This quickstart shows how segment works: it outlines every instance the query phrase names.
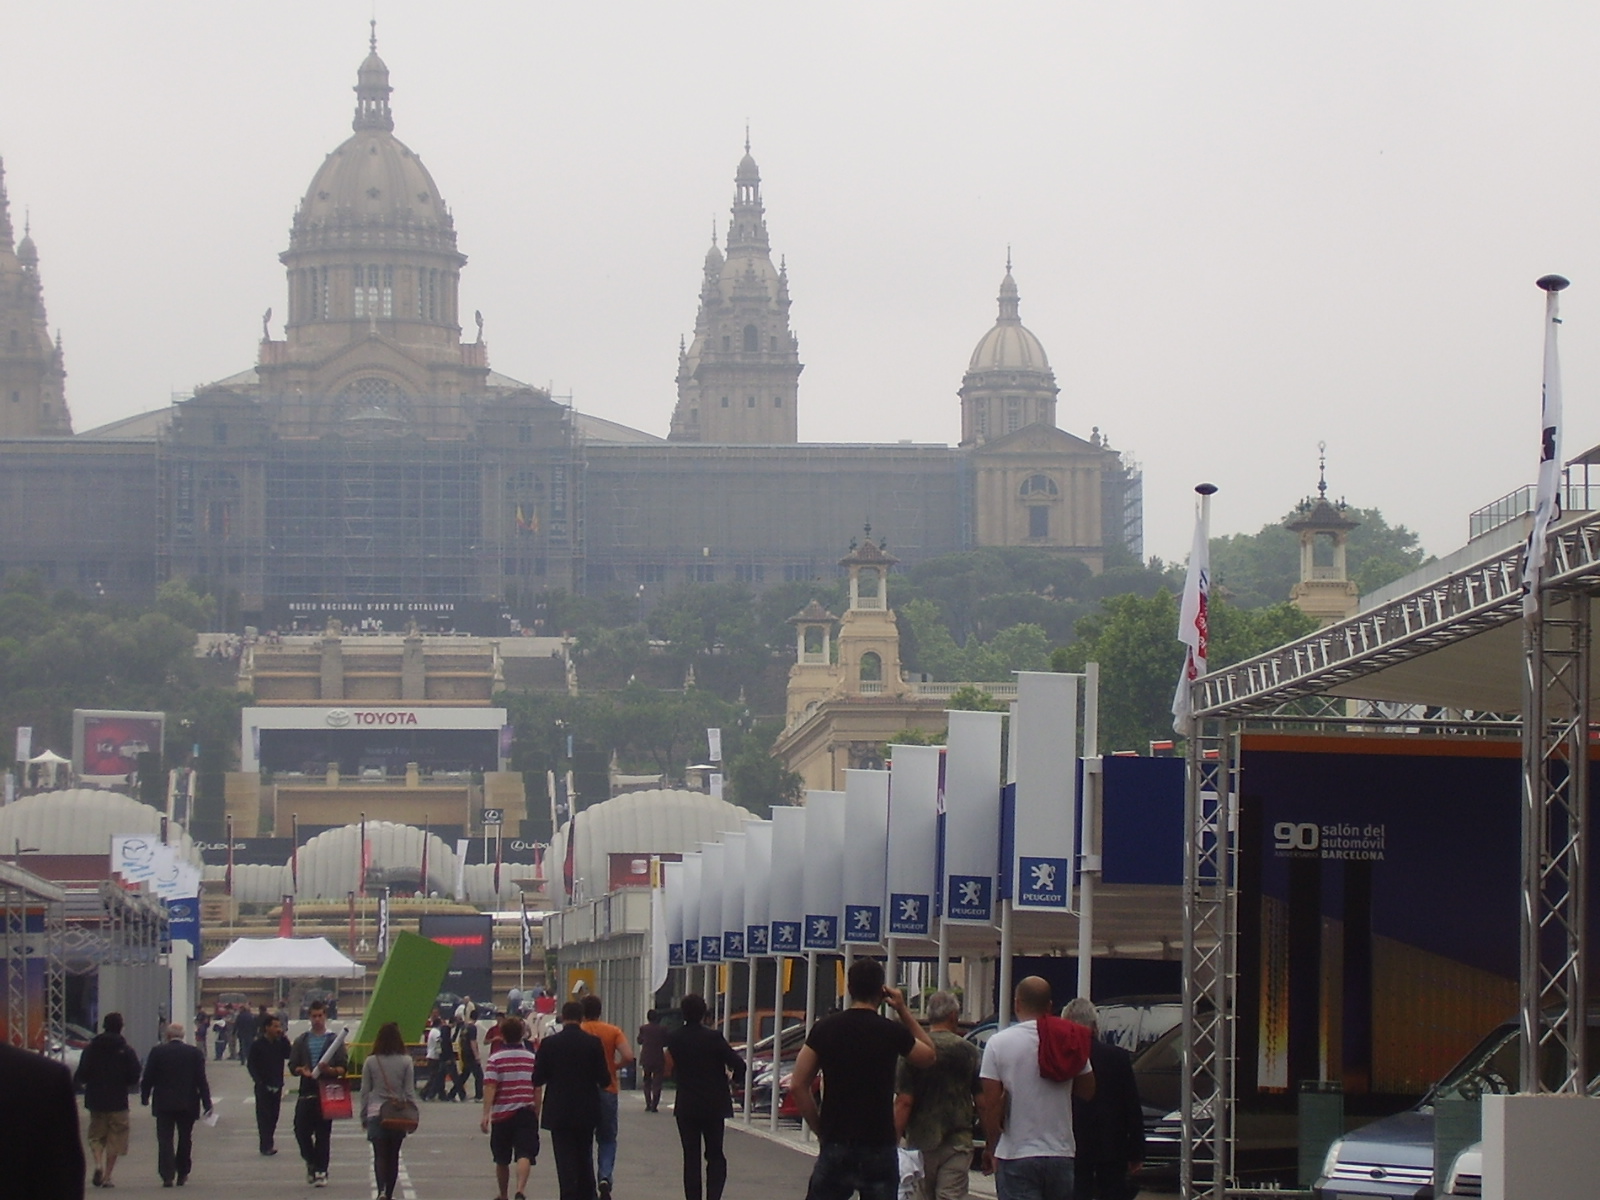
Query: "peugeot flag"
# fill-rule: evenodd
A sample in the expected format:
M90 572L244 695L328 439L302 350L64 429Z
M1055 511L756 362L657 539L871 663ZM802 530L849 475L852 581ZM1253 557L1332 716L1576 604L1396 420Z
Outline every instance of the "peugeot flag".
M721 905L722 955L724 961L742 960L747 957L745 942L745 873L746 835L742 831L723 833L724 856Z
M682 908L683 920L683 940L685 965L692 966L700 963L700 900L702 869L701 855L697 852L685 854L683 858L683 878L684 882Z
M803 885L804 923L802 945L807 951L836 951L840 948L839 922L842 906L843 852L845 817L845 794L837 791L808 791L805 809L805 841Z
M1006 854L1009 897L1017 908L1065 911L1070 907L1078 800L1077 748L1079 675L1018 671L1018 696L1011 727L1012 760L1015 770L1012 810L1005 824L1010 833Z
M744 822L745 844L745 863L744 870L745 892L744 917L746 929L746 952L751 958L770 954L770 890L772 869L773 829L771 820L748 819Z
M940 746L892 746L888 836L887 933L892 936L931 937L934 896L938 890L938 798L944 751Z
M842 940L847 943L875 945L884 939L883 907L887 888L887 846L890 775L882 770L846 770L844 846L842 890L843 906Z
M701 842L700 846L701 868L699 908L700 960L702 964L722 962L722 891L726 848L721 842Z
M772 954L783 956L799 955L802 950L801 930L804 915L803 894L805 855L806 808L797 806L774 806L772 810L772 874L769 892L770 944Z
M999 852L1002 714L994 712L950 711L945 774L945 821L943 851L945 902L944 919L959 923L992 924L995 918L996 880Z
M668 966L674 968L685 966L684 945L684 914L685 866L683 862L669 862L662 863L662 872L668 947Z

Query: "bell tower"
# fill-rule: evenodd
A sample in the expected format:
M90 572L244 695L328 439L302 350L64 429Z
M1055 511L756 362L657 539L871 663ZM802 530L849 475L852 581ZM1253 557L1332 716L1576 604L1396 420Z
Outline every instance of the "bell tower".
M715 235L706 256L693 342L686 348L680 345L677 382L678 398L669 433L670 440L728 444L792 444L797 442L797 393L799 373L798 343L789 326L790 300L785 262L774 268L761 196L759 171L746 137L745 154L736 170L736 188L726 240L726 254L717 248Z
M888 606L886 592L888 571L899 560L887 552L882 541L873 541L869 524L860 543L852 543L851 552L838 562L848 573L849 603L842 619L837 646L843 696L901 696L908 690L901 677L898 627L894 611Z
M59 336L53 341L49 332L38 265L37 248L27 227L20 243L13 244L14 233L4 179L4 166L0 161L0 437L68 436L73 432L64 392L64 358Z
M1316 498L1302 500L1285 527L1300 536L1300 579L1291 590L1291 602L1325 627L1353 615L1359 605L1359 588L1347 576L1347 545L1349 532L1361 524L1347 515L1343 499L1336 504L1328 501L1325 468L1325 443L1319 443L1319 471L1318 494Z

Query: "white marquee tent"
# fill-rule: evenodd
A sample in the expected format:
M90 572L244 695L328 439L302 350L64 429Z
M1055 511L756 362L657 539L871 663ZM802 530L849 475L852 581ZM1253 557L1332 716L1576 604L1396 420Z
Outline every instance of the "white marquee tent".
M343 955L325 938L278 938L239 938L214 959L197 969L201 978L363 978L366 968Z

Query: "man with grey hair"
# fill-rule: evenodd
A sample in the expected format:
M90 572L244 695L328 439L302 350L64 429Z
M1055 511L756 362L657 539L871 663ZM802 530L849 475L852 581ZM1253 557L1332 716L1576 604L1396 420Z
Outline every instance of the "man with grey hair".
M1100 1039L1096 1007L1087 999L1079 997L1067 1003L1061 1016L1089 1028L1095 1036L1090 1047L1090 1062L1098 1087L1090 1099L1073 1098L1073 1122L1076 1145L1075 1178L1075 1200L1131 1200L1140 1191L1133 1178L1140 1171L1144 1155L1143 1113L1129 1051Z
M203 1050L185 1042L185 1026L175 1023L167 1026L165 1042L153 1048L148 1054L140 1083L141 1104L149 1106L155 1119L158 1144L158 1171L164 1187L184 1186L192 1169L191 1147L193 1126L203 1111L210 1112L212 1105L206 1074L206 1057Z
M975 1098L979 1092L979 1051L959 1033L960 1004L951 993L939 990L929 998L926 1011L936 1055L934 1065L918 1069L902 1058L899 1066L895 1110L896 1131L910 1147L923 1153L923 1175L918 1187L922 1200L960 1200L967 1196L975 1116Z

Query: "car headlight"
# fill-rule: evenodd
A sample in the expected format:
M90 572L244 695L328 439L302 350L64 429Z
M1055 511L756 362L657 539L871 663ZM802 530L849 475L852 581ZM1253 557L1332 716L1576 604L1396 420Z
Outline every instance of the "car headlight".
M1334 1140L1330 1146L1325 1157L1321 1172L1323 1179L1332 1177L1338 1162L1344 1139L1340 1138Z

